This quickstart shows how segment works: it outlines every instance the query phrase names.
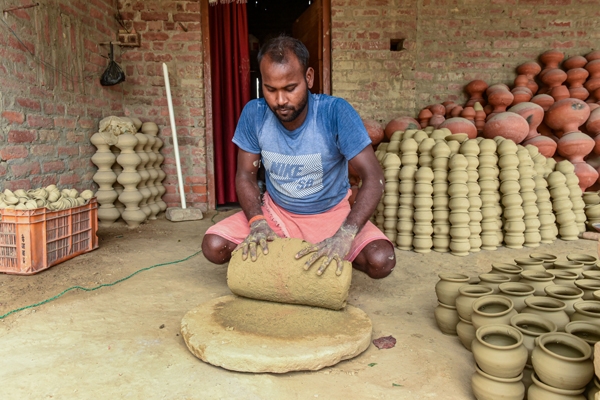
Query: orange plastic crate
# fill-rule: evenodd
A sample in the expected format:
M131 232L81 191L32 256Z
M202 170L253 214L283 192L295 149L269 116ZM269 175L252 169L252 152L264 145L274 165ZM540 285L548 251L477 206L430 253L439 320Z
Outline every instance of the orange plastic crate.
M97 213L98 205L96 199L92 198L87 204L60 211L51 211L44 208L24 211L0 209L0 272L9 274L32 275L76 256L98 248L98 238L96 234L98 224Z

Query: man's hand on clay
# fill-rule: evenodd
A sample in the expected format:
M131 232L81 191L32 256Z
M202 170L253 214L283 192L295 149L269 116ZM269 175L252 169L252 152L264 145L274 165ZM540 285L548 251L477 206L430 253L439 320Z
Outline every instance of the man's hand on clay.
M260 245L263 250L263 254L268 254L268 246L267 242L278 238L278 236L268 224L266 220L262 219L251 224L250 233L243 242L238 245L234 251L241 249L242 251L242 260L245 261L248 257L248 251L250 254L251 261L256 261L257 257L257 245Z
M310 253L314 253L303 266L306 271L318 260L322 257L325 257L317 271L317 275L321 275L334 259L337 264L336 275L341 275L343 267L343 260L349 252L357 230L342 226L335 235L316 244L307 247L296 254L295 258L299 259Z

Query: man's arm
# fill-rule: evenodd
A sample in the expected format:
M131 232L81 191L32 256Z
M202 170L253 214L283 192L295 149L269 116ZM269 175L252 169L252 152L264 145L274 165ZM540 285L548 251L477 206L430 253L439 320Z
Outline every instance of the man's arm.
M337 266L336 274L341 275L343 264L343 260L350 250L353 241L359 231L366 223L375 210L384 191L384 178L382 170L371 146L369 145L353 158L349 162L356 171L361 179L362 183L351 211L337 232L331 237L313 246L308 247L302 250L296 255L297 259L314 252L305 265L306 270L316 261L322 257L326 257L317 271L318 276L322 274L332 260L336 260Z
M236 191L240 205L245 214L248 221L255 219L250 226L250 235L237 247L242 249L242 259L246 261L249 251L252 262L257 259L257 245L261 246L263 250L263 254L268 254L268 247L267 242L278 237L262 216L261 200L257 177L258 170L260 166L260 154L255 154L239 149L238 153L236 177L235 181L236 185Z

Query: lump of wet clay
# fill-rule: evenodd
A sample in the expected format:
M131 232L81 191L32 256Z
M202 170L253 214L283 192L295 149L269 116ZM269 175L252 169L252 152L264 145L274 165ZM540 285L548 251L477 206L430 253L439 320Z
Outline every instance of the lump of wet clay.
M221 297L200 305L186 313L182 321L181 330L183 338L189 350L202 361L234 371L283 373L291 371L317 370L357 356L369 347L372 333L372 324L366 313L359 309L350 305L339 311L316 307L268 302L229 295Z
M344 266L340 276L335 274L337 266L334 260L320 277L316 272L324 258L319 259L307 272L303 267L310 254L298 260L294 256L309 243L300 239L286 238L274 240L268 244L269 253L264 255L259 247L256 261L252 262L249 256L246 262L242 260L242 252L238 251L233 254L229 264L227 275L227 282L230 289L235 295L256 299L284 303L308 305L338 310L345 307L352 276L352 266L350 262L344 261Z

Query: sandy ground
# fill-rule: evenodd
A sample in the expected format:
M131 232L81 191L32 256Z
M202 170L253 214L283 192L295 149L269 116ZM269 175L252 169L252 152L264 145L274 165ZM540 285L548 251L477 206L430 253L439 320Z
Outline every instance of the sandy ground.
M501 248L496 251L482 251L462 258L433 252L425 255L397 250L398 265L392 275L383 280L373 280L355 270L348 302L366 311L373 321L373 338L390 335L398 339L395 348L379 351L373 344L360 356L319 371L281 374L255 374L232 372L202 362L188 351L180 335L180 321L186 312L197 305L230 292L226 284L226 266L214 266L200 254L186 261L144 271L116 285L89 292L74 290L54 301L0 319L0 386L2 399L109 399L122 398L145 399L413 399L472 399L470 378L474 370L472 355L459 343L458 338L440 334L432 314L437 302L434 290L438 272L459 271L472 276L488 271L492 262L507 262L535 251L550 252L563 259L570 251L597 255L596 242L584 240L569 242L558 240L554 244L516 250ZM172 223L162 217L131 231L122 222L109 229L99 229L100 248L32 276L15 276L0 274L0 314L47 299L74 285L91 287L116 281L140 269L185 258L200 250L201 241L214 213L201 221ZM216 215L216 222L233 212Z

